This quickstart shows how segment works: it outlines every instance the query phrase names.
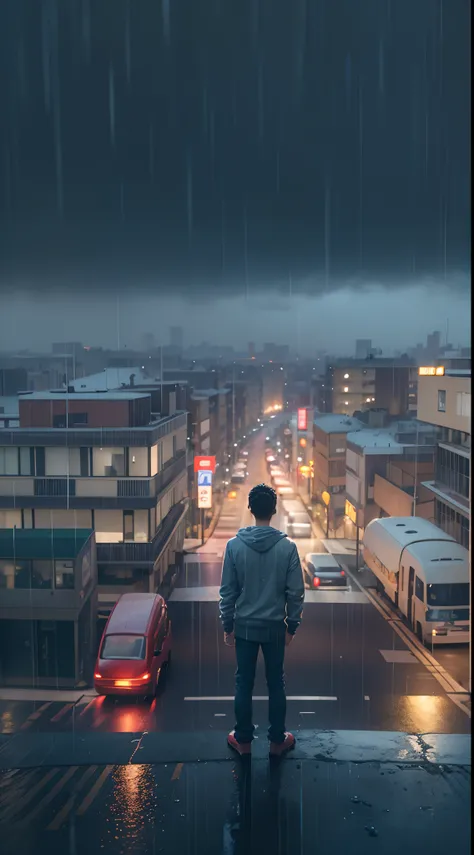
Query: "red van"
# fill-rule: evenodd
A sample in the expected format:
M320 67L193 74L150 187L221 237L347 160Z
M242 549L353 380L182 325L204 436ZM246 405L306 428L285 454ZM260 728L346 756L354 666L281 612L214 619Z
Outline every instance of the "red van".
M155 694L162 667L170 661L171 651L171 624L164 599L159 594L145 593L131 593L121 595L110 614L102 637L94 674L94 687L99 694L112 695L131 695L150 696Z

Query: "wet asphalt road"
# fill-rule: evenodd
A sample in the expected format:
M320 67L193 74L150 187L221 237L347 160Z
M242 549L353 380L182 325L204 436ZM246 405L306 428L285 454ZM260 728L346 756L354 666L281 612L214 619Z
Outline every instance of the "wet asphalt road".
M59 743L46 746L43 760L20 760L26 768L0 773L0 821L6 853L159 852L187 853L250 852L294 853L316 851L366 853L368 846L383 846L383 852L443 852L448 844L464 855L469 841L468 771L460 768L431 774L419 766L385 768L376 763L355 764L294 758L286 760L278 772L262 759L254 759L251 770L239 763L216 761L207 746L221 734L224 758L225 733L233 727L234 652L223 644L216 596L225 541L248 519L242 497L235 503L226 502L217 532L199 555L190 556L169 607L173 625L173 662L153 702L85 696L77 702L0 701L0 730L4 740L13 735L18 755L30 739L37 744L55 737L77 740L87 754L72 761ZM402 731L420 733L469 733L470 721L355 585L346 592L326 595L325 601L308 591L303 623L286 656L288 708L287 726L297 734L309 729L335 731ZM160 764L160 750L147 765L137 765L145 733L163 734L174 761ZM259 661L255 689L254 715L260 742L264 743L267 724L264 674ZM184 745L198 741L201 762L178 762ZM264 478L261 448L249 462L252 483ZM299 544L303 551L323 551L316 541ZM113 739L125 740L125 754L117 752ZM372 824L379 830L377 840L368 840ZM0 769L5 755L5 742L0 744ZM355 794L368 804L350 801ZM400 831L408 825L408 837Z

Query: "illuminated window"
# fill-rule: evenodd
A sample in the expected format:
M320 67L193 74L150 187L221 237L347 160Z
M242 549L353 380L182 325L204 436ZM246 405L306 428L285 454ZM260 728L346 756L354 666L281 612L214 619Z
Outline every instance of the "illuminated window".
M346 387L344 387L343 391L346 393L350 392L349 391L349 389L346 385Z
M344 402L346 407L347 406L349 405L349 402L347 401Z

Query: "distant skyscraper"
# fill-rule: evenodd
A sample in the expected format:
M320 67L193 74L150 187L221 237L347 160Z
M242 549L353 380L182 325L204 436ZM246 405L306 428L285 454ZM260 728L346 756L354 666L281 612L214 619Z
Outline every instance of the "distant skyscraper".
M367 339L361 339L356 341L355 355L356 359L364 359L368 357L372 351L372 341Z
M248 354L250 358L255 357L256 353L255 343L253 342L249 342L248 345Z
M154 333L148 332L143 335L143 348L145 352L151 352L155 347L155 338Z
M183 349L183 339L184 341L183 331L182 327L172 326L170 329L170 345L174 348L181 350Z

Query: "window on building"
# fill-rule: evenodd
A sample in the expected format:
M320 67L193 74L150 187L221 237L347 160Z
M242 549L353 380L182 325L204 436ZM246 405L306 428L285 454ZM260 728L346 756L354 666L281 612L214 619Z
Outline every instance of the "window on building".
M84 426L88 424L88 413L83 413L67 413L62 414L53 415L53 428L62 428L80 426Z
M19 450L19 475L32 475L31 458L31 449L27 447L21 447Z
M53 587L53 560L32 560L31 583L31 587L37 589L49 589Z
M74 561L59 560L55 560L55 585L56 589L67 589L69 590L74 589Z
M422 602L424 602L424 582L417 576L416 575L415 586L415 596Z
M117 477L125 475L125 450L122 448L93 448L93 468L92 472L93 476Z
M35 474L40 477L45 475L45 447L37 447L35 450Z
M123 516L123 535L124 541L134 541L134 511L124 511Z
M471 393L460 392L457 393L456 408L456 412L458 416L469 417L471 413Z
M446 412L446 390L438 390L438 411L444 413Z
M19 475L18 456L18 447L0 447L0 475Z

